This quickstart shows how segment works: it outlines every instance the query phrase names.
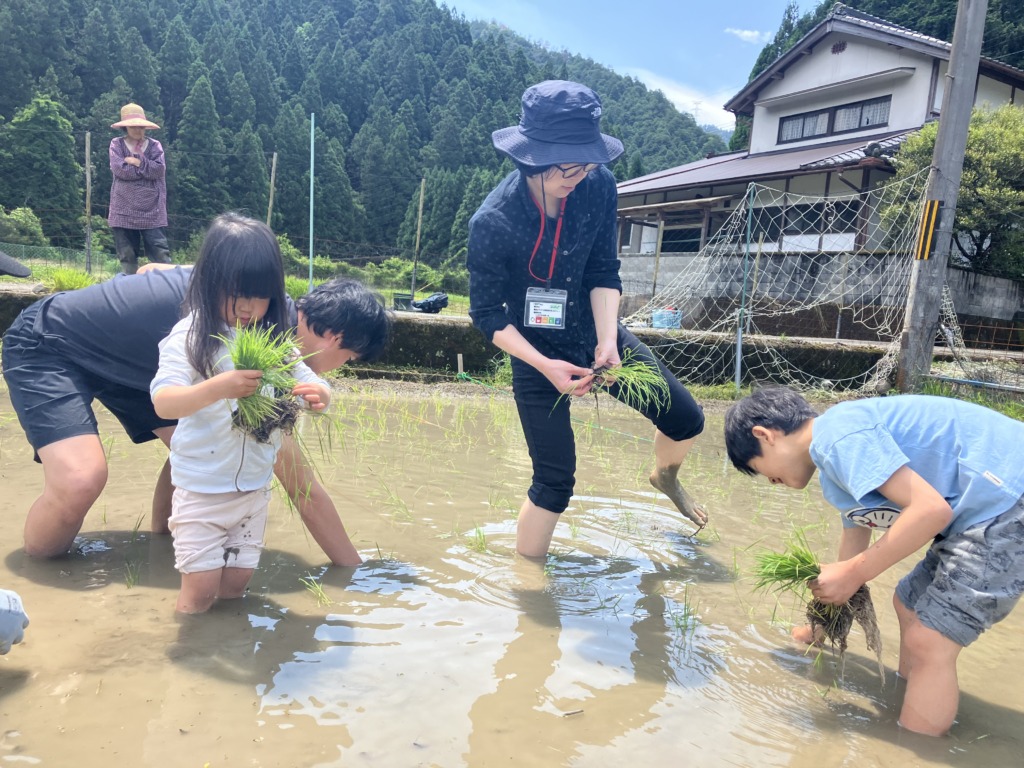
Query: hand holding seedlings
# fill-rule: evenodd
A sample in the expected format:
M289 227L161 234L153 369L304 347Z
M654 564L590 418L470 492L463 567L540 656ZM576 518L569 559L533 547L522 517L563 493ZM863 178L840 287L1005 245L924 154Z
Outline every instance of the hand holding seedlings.
M593 384L594 378L591 371L563 360L548 359L539 370L555 388L559 392L564 396L581 396L589 392Z
M598 365L596 360L593 371L594 381L591 387L595 393L608 389L617 384L624 403L639 409L652 405L659 411L667 405L669 400L669 389L666 381L656 365L631 353L628 349L621 361L616 353L613 363Z
M328 406L330 402L330 394L329 390L319 384L311 382L299 382L292 390L292 396L301 397L307 404L310 410L319 412L325 410Z
M848 602L864 583L855 572L851 560L829 564L821 565L819 575L808 582L811 593L820 602L828 604L842 604Z
M213 377L209 380L216 388L219 399L240 399L254 394L261 385L263 372L259 370L229 370Z

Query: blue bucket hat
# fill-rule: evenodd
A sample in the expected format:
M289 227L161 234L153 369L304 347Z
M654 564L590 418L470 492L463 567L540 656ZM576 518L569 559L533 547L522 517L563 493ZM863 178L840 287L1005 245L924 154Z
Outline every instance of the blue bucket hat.
M31 270L15 259L0 251L0 274L18 277L27 277L31 275Z
M567 163L609 163L623 153L623 146L619 139L600 133L599 126L602 109L601 103L595 92L586 86L571 81L551 80L531 86L522 95L522 111L519 125L494 131L491 138L495 148L522 165L536 167Z

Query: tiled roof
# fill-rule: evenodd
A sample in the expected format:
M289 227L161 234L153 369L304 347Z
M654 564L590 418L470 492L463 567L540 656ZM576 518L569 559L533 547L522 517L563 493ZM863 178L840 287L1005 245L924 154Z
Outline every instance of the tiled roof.
M761 179L777 178L818 170L856 165L867 158L889 155L912 132L905 131L871 137L751 155L745 151L720 155L622 182L617 186L620 197L687 187L717 185ZM870 154L866 151L869 147L873 150Z

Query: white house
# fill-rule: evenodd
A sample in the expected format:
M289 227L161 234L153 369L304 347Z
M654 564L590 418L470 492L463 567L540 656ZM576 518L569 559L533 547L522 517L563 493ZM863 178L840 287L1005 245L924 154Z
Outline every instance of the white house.
M730 100L724 108L753 119L749 150L716 156L619 183L620 246L626 275L630 255L698 252L723 223L752 180L786 193L828 197L871 189L894 172L887 159L907 135L939 116L951 44L837 4L827 17ZM857 210L830 211L828 240L821 239L823 206L811 206L773 228L765 247L787 252L811 250L836 252L855 248L858 229ZM1024 71L991 59L981 58L975 104L1024 103Z

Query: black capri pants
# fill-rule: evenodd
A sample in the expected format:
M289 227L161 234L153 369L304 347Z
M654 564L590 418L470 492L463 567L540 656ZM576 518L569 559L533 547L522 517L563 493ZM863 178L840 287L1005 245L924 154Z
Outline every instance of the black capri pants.
M559 514L567 508L574 489L576 465L575 438L570 419L570 397L563 397L546 378L531 366L513 357L512 362L514 395L533 466L533 476L527 497L537 506ZM659 359L632 333L620 325L618 329L618 351L622 358L628 349L633 358L657 365L669 386L670 398L667 407L650 404L638 410L671 440L680 441L695 437L703 431L704 419L702 410L687 390ZM607 390L615 398L624 403L617 384Z

